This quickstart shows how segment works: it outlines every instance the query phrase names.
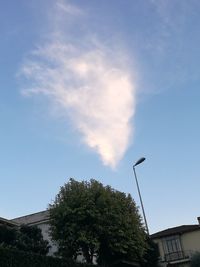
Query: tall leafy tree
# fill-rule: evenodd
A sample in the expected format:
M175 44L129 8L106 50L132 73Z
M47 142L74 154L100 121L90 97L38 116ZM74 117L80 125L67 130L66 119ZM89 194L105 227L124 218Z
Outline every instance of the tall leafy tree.
M60 191L56 197L54 203L50 205L50 212L51 234L53 239L57 242L59 249L58 253L65 257L69 257L76 259L79 254L83 254L84 258L88 263L92 263L95 256L99 263L104 266L120 259L133 260L140 260L144 254L146 246L145 237L145 232L142 224L141 219L134 201L131 196L115 190L109 186L104 186L96 180L85 181L79 182L71 178L70 181L61 187Z

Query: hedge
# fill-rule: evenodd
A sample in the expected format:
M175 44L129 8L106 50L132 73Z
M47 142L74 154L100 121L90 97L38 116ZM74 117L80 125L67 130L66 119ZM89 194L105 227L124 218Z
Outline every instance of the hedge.
M6 248L0 247L0 267L91 267L91 266L83 264L76 263L71 261L72 260L65 260L53 257L47 256L42 256L37 254L33 254L13 249Z

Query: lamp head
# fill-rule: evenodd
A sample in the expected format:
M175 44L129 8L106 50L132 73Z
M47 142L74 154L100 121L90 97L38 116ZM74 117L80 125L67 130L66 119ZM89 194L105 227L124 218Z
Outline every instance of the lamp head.
M144 161L145 161L145 157L141 157L133 166L134 167L140 164Z

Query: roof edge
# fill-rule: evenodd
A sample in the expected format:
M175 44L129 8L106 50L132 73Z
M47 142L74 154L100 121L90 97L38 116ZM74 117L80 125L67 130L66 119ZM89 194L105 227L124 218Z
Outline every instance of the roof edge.
M178 234L180 234L178 235L182 234L195 231L200 230L200 225L198 224L193 224L191 225L183 225L175 227L169 228L166 229L155 233L151 235L151 238L156 239L156 238L160 238Z

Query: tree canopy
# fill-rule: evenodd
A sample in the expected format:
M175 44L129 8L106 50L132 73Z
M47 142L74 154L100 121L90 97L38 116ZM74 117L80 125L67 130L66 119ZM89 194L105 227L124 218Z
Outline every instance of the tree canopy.
M123 259L127 260L140 261L146 249L146 236L136 204L130 195L115 190L109 186L104 186L99 182L93 179L88 182L85 181L79 182L71 178L68 183L61 187L60 191L56 197L54 203L49 206L51 222L50 230L52 237L58 245L58 253L62 256L76 259L79 254L83 254L84 258L88 263L92 263L95 256L99 264L106 266L114 261Z

